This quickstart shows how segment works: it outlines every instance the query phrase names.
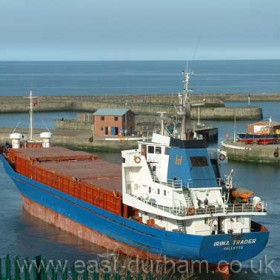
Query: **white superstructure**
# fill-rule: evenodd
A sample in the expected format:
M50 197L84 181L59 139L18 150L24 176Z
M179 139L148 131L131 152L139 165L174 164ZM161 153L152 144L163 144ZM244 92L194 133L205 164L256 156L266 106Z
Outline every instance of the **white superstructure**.
M139 221L154 227L163 228L168 231L177 231L189 234L202 235L207 235L223 233L242 233L251 232L251 216L256 215L266 215L266 206L263 201L241 192L240 197L235 193L239 193L232 184L232 173L226 181L222 180L219 165L226 160L226 154L222 151L207 149L206 143L202 140L194 139L189 126L189 111L190 105L188 91L188 83L189 77L188 72L185 77L185 83L184 92L179 94L179 115L183 117L182 124L182 132L178 139L164 135L163 131L159 134L154 133L151 142L143 141L138 143L138 149L134 150L122 151L122 176L123 180L122 185L123 203L133 208L137 214L135 218Z

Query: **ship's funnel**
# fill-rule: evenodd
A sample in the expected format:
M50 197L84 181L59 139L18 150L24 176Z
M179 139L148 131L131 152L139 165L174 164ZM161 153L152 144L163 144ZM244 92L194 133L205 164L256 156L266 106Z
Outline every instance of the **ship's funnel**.
M12 148L15 149L19 149L20 147L20 142L22 138L22 134L18 133L12 133L11 135L10 133L10 138L12 141Z
M50 132L42 132L41 134L40 132L40 137L42 141L42 147L45 148L50 148L50 140L52 137L52 133Z

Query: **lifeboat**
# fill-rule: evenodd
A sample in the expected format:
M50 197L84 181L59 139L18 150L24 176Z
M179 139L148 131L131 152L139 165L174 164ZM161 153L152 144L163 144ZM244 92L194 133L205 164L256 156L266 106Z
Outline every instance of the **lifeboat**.
M254 194L251 190L248 190L243 188L237 187L238 188L233 188L231 191L231 197L235 200L239 202L241 201L246 203L250 197L251 198L252 198Z

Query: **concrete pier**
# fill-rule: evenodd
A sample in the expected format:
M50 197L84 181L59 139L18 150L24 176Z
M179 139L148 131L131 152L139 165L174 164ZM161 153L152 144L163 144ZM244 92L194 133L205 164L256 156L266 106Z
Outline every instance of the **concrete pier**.
M222 149L226 151L229 159L232 160L248 162L269 163L274 163L280 164L280 145L264 145L250 144L246 144L239 142L235 142L232 140L227 140L222 142Z
M129 95L99 96L95 95L91 96L45 96L39 97L40 104L35 107L35 110L40 112L67 111L83 111L92 112L100 108L116 108L125 107L129 108L136 113L147 114L157 114L158 111L164 111L169 115L176 115L176 109L175 107L178 103L178 99L176 94L171 94L167 95ZM226 95L195 95L191 98L193 103L200 103L204 100L205 105L200 107L200 118L206 120L233 120L235 115L240 120L244 119L257 120L262 119L262 109L258 107L225 107L221 97ZM28 111L29 103L28 99L24 97L0 97L0 113L20 113ZM197 119L198 112L198 108L194 107L193 106L191 114L193 119Z

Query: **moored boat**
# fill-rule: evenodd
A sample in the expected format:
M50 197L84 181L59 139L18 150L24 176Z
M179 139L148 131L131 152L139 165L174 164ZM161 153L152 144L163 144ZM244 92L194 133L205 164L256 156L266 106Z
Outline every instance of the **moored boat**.
M275 144L279 143L280 135L280 123L274 121L273 122L271 118L267 121L262 121L248 125L247 132L245 133L238 133L238 140L245 143L246 144L255 144L264 145Z

